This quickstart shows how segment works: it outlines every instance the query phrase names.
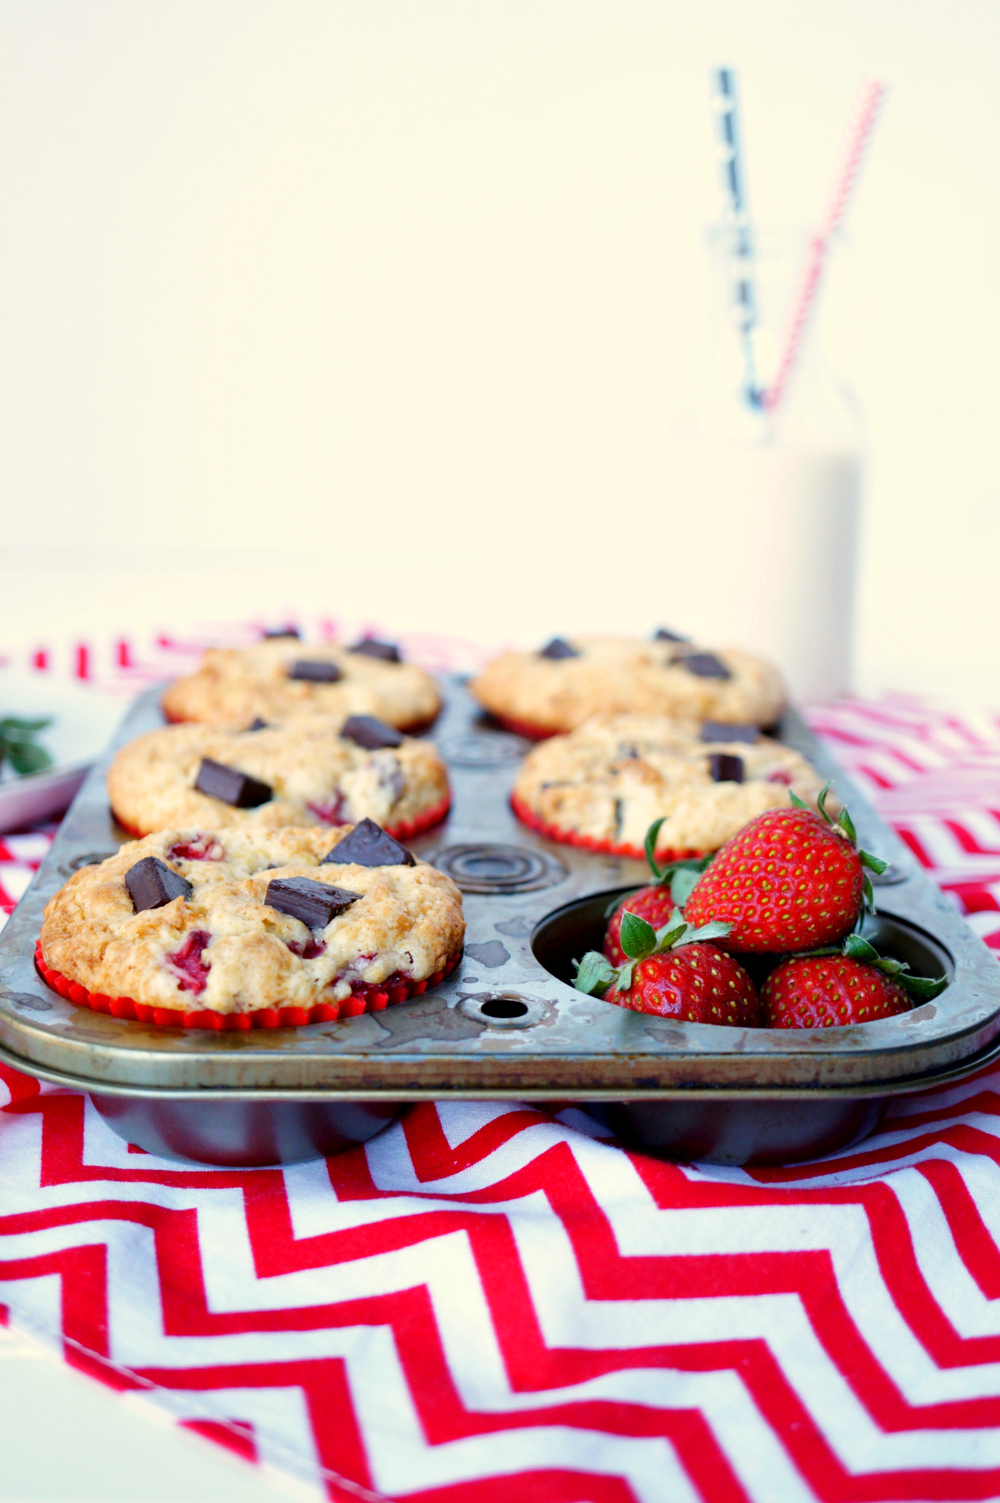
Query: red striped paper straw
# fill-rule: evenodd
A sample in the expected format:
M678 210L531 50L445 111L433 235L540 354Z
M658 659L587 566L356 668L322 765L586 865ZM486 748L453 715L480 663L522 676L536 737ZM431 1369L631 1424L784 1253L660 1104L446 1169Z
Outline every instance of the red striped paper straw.
M764 406L772 412L780 405L798 357L820 284L831 238L841 224L858 176L862 161L885 90L881 82L873 81L864 86L843 159L826 212L808 247L804 272L787 327L784 345L776 376L764 395Z

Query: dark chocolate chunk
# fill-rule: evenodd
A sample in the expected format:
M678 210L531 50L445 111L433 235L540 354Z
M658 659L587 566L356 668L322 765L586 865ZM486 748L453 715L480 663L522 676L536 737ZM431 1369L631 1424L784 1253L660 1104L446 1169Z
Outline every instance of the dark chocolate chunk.
M301 632L296 628L291 626L281 627L282 628L268 629L264 630L263 637L266 640L274 640L287 638L296 639L301 639Z
M194 786L198 791L236 808L255 808L273 799L273 789L268 785L234 768L205 757L201 762Z
M385 661L397 663L403 661L397 644L385 642L370 638L365 638L349 647L348 651L365 655Z
M260 717L256 717L247 730L250 732L255 732L263 729L270 728L269 723Z
M267 905L300 920L311 929L324 929L332 920L361 898L362 894L325 884L309 878L271 879L266 890L264 900Z
M654 635L654 640L666 642L681 643L689 641L690 639L682 635L677 634L663 627L657 629Z
M730 671L718 657L710 653L692 653L683 655L680 661L683 667L697 677L727 680L733 676Z
M339 681L343 676L343 671L336 662L326 660L297 660L289 670L287 675L290 679L321 683L331 683Z
M754 745L760 733L756 726L743 724L728 724L723 722L705 721L701 725L700 738L703 742L741 742Z
M188 898L193 890L191 884L156 857L148 856L141 859L126 872L124 880L136 913L162 907L177 897Z
M539 652L539 656L552 660L560 660L580 656L580 652L568 642L560 638L552 638Z
M416 859L406 847L389 835L370 819L364 818L323 859L323 863L358 864L367 867L375 867L387 865L416 865Z
M356 715L348 718L341 729L340 736L365 749L374 749L401 746L403 738L400 732L377 717L365 715Z
M709 768L712 779L717 782L727 782L742 783L744 779L744 765L743 760L740 756L728 753L714 753L709 756Z

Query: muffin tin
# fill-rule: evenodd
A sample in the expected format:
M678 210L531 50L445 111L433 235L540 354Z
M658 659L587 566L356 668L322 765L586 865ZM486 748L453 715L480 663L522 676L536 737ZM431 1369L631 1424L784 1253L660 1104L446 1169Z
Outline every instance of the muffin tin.
M782 723L781 736L830 777L849 806L863 844L892 863L876 890L878 912L865 931L922 975L947 975L950 985L935 1000L890 1020L829 1030L747 1030L685 1023L631 1012L573 990L569 961L598 944L613 895L645 883L645 864L549 842L518 823L508 805L518 765L529 745L483 716L458 679L451 679L434 737L449 765L454 801L447 823L412 842L413 850L449 873L463 890L468 928L463 962L428 994L373 1014L295 1029L223 1033L150 1027L74 1007L45 985L32 964L44 903L77 867L112 854L126 837L109 816L105 788L106 768L117 746L162 722L156 689L136 700L106 756L87 778L32 885L0 936L0 1058L28 1073L86 1091L115 1132L151 1151L231 1166L290 1162L366 1139L415 1100L501 1098L583 1104L624 1135L672 1156L733 1162L786 1162L828 1152L869 1132L888 1097L966 1075L1000 1053L1000 970L994 957L837 768L794 711Z

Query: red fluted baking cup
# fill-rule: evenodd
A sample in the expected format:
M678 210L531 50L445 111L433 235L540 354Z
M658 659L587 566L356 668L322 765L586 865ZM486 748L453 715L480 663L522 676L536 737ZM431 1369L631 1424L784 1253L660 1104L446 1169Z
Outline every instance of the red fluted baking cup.
M309 1008L288 1006L263 1008L247 1013L221 1013L206 1009L185 1011L150 1006L126 997L115 998L93 993L46 964L39 940L35 950L35 965L46 984L66 1000L116 1017L167 1027L199 1028L220 1031L244 1031L253 1028L271 1029L330 1021L378 1010L422 994L453 971L461 957L461 952L450 959L443 970L422 981L390 978L383 991L367 985L363 994L354 993L339 1002L317 1004Z
M403 841L411 839L435 826L445 819L450 809L450 793L435 806L417 815L413 819L384 827L387 833L398 840Z
M591 851L595 853L645 860L645 851L639 847L606 839L600 839L556 826L541 819L515 792L511 796L512 809L520 821L536 832L551 840ZM692 849L673 849L663 850L658 848L656 852L657 859L662 862L702 857L706 852Z
M450 809L450 794L437 804L408 821L403 821L398 824L385 827L386 833L398 840L412 839L441 822L447 815ZM112 808L111 813L119 827L134 838L141 839L145 837L143 833L120 818ZM246 828L237 826L225 826L216 833L223 834L228 829ZM157 833L154 829L145 834ZM329 826L331 830L339 826Z

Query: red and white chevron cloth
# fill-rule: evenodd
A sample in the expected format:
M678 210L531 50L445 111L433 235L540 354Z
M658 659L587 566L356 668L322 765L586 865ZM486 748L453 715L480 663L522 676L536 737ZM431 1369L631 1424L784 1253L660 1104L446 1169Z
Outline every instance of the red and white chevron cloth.
M248 1173L182 1167L136 1152L113 1136L83 1097L0 1068L0 1317L60 1345L67 1361L122 1390L144 1393L186 1425L290 1473L329 1499L440 1503L635 1503L998 1499L1000 1491L1000 1070L899 1102L861 1148L792 1170L744 1170L665 1163L615 1146L576 1108L554 1115L512 1104L420 1105L368 1144L321 1163ZM945 715L913 701L850 702L815 710L812 721L988 941L1000 950L1000 723ZM14 897L47 837L9 837L0 856L3 884Z

